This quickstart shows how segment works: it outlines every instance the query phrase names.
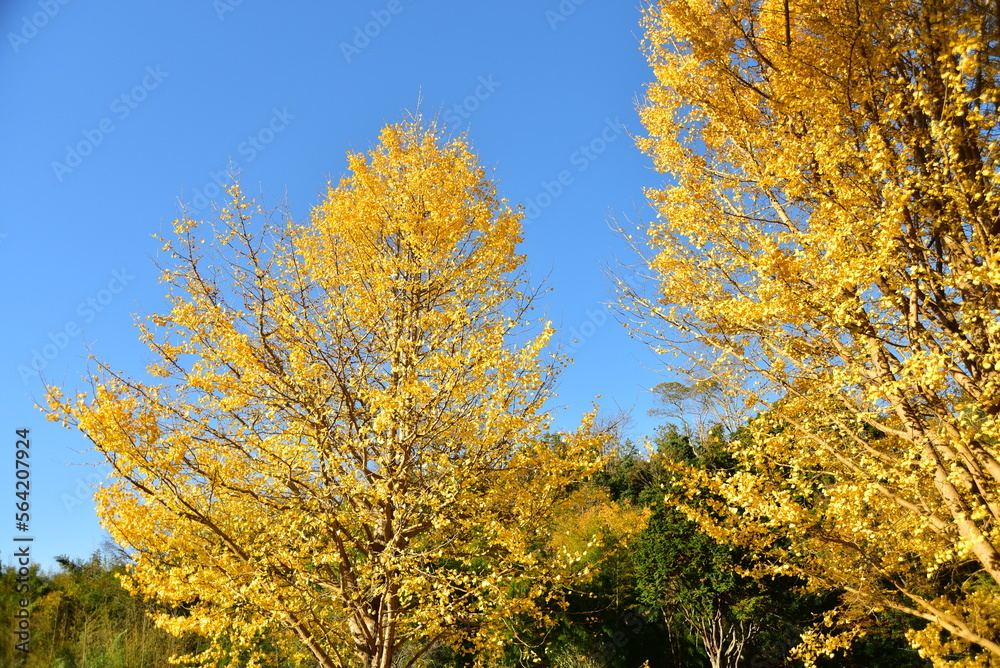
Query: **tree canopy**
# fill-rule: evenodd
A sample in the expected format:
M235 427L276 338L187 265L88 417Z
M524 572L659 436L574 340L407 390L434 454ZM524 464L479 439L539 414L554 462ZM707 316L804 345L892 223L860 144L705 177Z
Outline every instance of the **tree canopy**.
M592 412L573 433L552 434L547 403L565 358L549 349L554 328L530 315L539 294L523 271L521 211L502 198L466 140L418 117L385 127L373 150L348 154L348 170L302 223L255 204L235 180L216 221L182 215L163 247L168 308L139 320L139 335L153 357L145 375L131 375L99 360L84 393L48 387L48 416L83 431L114 470L98 496L98 515L132 560L124 583L188 654L177 660L200 666L306 664L324 668L495 665L585 666L778 664L790 660L811 668L880 654L874 665L1000 668L1000 8L974 0L652 0L644 10L644 48L654 74L639 112L647 134L637 144L669 180L646 192L657 217L648 224L644 263L653 282L618 282L633 333L685 361L653 389L661 424L648 451L597 426ZM74 578L83 566L63 563Z
M646 12L646 48L655 76L641 115L649 135L638 143L672 181L648 193L658 217L649 227L650 266L660 284L655 296L632 293L625 304L636 311L637 329L660 350L687 353L700 379L709 378L745 398L748 411L764 411L737 452L737 471L690 474L690 493L712 489L729 521L702 520L722 537L771 554L776 571L806 575L815 586L842 588L853 610L899 609L931 623L910 640L943 665L1000 665L1000 460L1000 347L1000 197L997 144L1000 49L996 9L974 1L910 0L716 2L660 0ZM814 653L837 645L814 642Z
M519 271L520 214L499 197L462 137L451 138L416 119L384 128L379 145L367 154L349 154L350 175L332 185L306 225L268 217L233 184L230 203L214 225L182 217L164 248L173 262L162 270L172 309L140 323L141 336L156 358L148 370L156 382L133 379L101 362L90 392L68 397L50 387L51 415L81 428L115 469L99 496L99 513L106 527L133 555L132 588L189 612L182 616L159 615L158 624L177 633L191 630L218 640L191 661L210 666L240 648L247 666L259 666L266 656L254 649L262 638L277 638L325 667L414 665L427 652L441 645L475 650L482 659L501 648L495 634L512 615L537 613L537 605L574 577L576 553L545 554L544 535L568 484L586 475L599 462L600 440L584 426L552 448L541 439L549 419L543 407L561 360L544 350L553 329L544 323L532 328L526 317L533 300Z

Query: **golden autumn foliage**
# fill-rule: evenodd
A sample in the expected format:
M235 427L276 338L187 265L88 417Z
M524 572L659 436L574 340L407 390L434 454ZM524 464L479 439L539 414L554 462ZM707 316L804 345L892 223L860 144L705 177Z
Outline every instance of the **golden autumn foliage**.
M844 621L891 607L928 621L925 630L910 633L910 643L940 666L1000 666L1000 176L997 105L1000 94L1000 27L996 5L969 0L659 0L646 11L646 50L655 74L641 118L650 136L638 142L671 181L648 194L659 218L649 226L650 266L660 286L655 296L629 295L639 331L663 351L688 352L698 373L741 393L751 410L765 410L733 448L737 468L716 473L688 471L689 493L715 509L700 516L712 534L769 556L776 571L806 576L814 586L844 590L842 616L830 628L855 628ZM807 659L851 640L817 631L799 651Z
M386 127L372 152L349 155L350 175L331 187L307 224L273 223L234 184L231 203L214 226L185 218L176 222L176 239L165 243L173 263L162 271L173 309L140 324L142 338L156 358L148 369L155 382L130 378L101 362L90 393L69 397L50 387L50 416L82 429L113 466L113 474L98 495L98 514L115 539L135 553L130 587L185 611L157 619L173 632L193 631L217 640L208 652L185 659L203 666L233 655L246 667L264 665L260 641L291 647L323 666L407 667L438 646L471 647L483 659L497 649L504 620L533 613L581 570L576 550L541 553L568 486L599 466L601 442L586 423L551 449L541 437L550 420L543 407L561 360L544 352L552 328L528 326L527 312L533 303L520 270L521 214L502 201L462 137L450 139L418 120Z

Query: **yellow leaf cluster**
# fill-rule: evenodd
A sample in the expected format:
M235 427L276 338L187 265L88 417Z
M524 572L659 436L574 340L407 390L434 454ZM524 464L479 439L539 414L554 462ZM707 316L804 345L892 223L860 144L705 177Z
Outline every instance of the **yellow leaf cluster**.
M713 477L689 471L689 491L719 499L717 513L700 519L718 535L772 556L775 569L807 576L816 587L840 588L852 603L843 614L894 607L931 622L910 640L930 657L974 647L989 665L1000 665L1000 638L990 619L1000 607L1000 340L1000 180L997 114L1000 86L995 23L978 3L936 0L778 1L659 0L646 13L646 50L656 78L641 113L648 135L639 145L672 180L648 193L658 217L649 227L650 265L660 283L655 297L631 293L628 306L640 315L636 330L662 350L685 353L695 367L745 396L748 409L766 411L733 448L739 468ZM932 640L943 628L948 642Z
M557 590L568 572L537 557L538 545L567 486L596 468L602 443L587 422L556 451L539 444L550 419L544 409L560 361L544 352L553 329L526 321L532 298L520 273L520 214L500 198L463 139L416 120L386 127L372 152L349 155L350 173L330 188L306 225L264 216L234 183L230 203L215 224L181 219L165 248L174 261L162 271L172 309L141 324L141 336L155 357L149 371L157 384L128 377L101 363L90 393L68 399L55 387L50 392L51 416L82 429L115 469L99 496L98 511L106 528L136 556L130 580L133 589L190 612L157 619L171 632L193 631L216 640L208 651L183 660L207 667L239 647L254 662L266 658L256 649L262 638L309 654L322 666L389 666L402 651L418 653L437 643L495 647L494 634L511 615L537 612L540 591Z

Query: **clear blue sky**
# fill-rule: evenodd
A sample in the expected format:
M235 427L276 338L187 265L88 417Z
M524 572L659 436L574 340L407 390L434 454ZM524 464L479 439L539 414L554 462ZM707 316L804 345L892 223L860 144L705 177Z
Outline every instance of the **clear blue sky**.
M42 383L29 369L43 362L46 379L75 389L86 370L86 346L119 369L138 375L148 359L132 325L134 313L161 310L163 289L153 263L159 248L152 235L169 229L181 197L197 206L218 193L213 180L233 162L247 190L271 203L285 194L295 218L305 217L329 181L344 174L346 149L367 150L385 123L397 121L419 104L424 115L438 114L453 127L468 128L479 159L496 170L501 195L529 209L524 248L533 277L550 280L544 307L565 340L579 339L559 388L557 427L571 428L596 397L605 411L633 410L635 437L651 432L649 388L661 380L653 357L627 336L605 305L611 298L600 267L626 251L609 226L609 217L648 218L642 188L662 182L632 141L641 131L634 105L651 74L639 49L639 3L598 0L400 0L272 3L259 0L174 0L168 3L37 0L4 2L0 8L0 75L5 95L0 110L3 156L0 165L0 268L4 297L0 438L9 463L4 468L0 556L9 565L13 550L15 429L31 429L31 554L47 569L59 553L86 558L103 540L88 487L104 473L82 435L47 422L33 404L42 397Z

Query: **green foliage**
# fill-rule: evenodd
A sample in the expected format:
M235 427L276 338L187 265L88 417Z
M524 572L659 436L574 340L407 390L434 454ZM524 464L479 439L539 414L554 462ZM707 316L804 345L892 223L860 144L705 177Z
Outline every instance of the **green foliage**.
M717 425L704 430L718 442L702 442L670 425L656 431L651 455L643 452L630 440L619 444L604 468L588 482L578 482L572 490L609 500L624 513L643 507L651 509L646 527L626 541L607 538L592 562L593 579L569 593L564 606L551 605L548 625L526 617L509 619L505 656L494 664L498 668L638 668L648 661L649 668L705 667L707 650L681 608L705 614L722 608L732 621L754 621L760 630L748 642L740 666L758 667L799 665L786 659L805 629L839 602L837 595L799 594L792 580L756 580L738 574L734 567L748 564L753 558L716 543L662 499L673 484L670 461L718 469L727 466L727 452L739 443L740 431L726 444ZM60 571L49 575L32 566L26 580L30 588L32 651L26 655L14 649L11 622L18 602L16 569L6 567L0 574L0 666L15 668L168 668L168 656L204 649L196 637L175 638L155 628L146 614L158 608L122 589L116 576L126 567L120 562L98 554L85 562L59 557ZM899 614L883 613L872 625L872 631L856 643L849 655L819 661L821 668L923 668L929 664L908 648L903 636L913 623ZM475 658L441 645L424 654L415 665L427 668L469 668ZM308 664L297 665L275 652L267 668L307 668ZM219 668L239 668L238 658ZM552 438L548 446L559 448L559 440ZM185 614L181 607L171 613Z
M702 612L717 602L738 600L747 588L746 583L733 570L733 560L728 549L697 530L697 525L674 510L662 504L654 513L635 550L633 557L638 568L640 600L652 609L676 603Z
M692 464L697 460L697 456L692 445L690 436L681 434L673 424L658 428L653 440L657 453L669 460Z
M611 499L619 504L648 506L652 502L663 497L659 487L667 480L665 471L660 461L643 457L634 443L628 440L621 445L605 467L594 476L593 484L607 492ZM677 435L678 442L685 443L690 439ZM671 432L676 435L676 431Z
M169 656L201 651L203 642L193 636L176 638L154 627L148 613L161 609L123 589L117 577L126 567L119 561L96 552L88 561L76 561L66 557L56 558L61 570L52 574L41 572L36 564L31 565L27 580L28 592L17 592L18 577L16 568L6 566L0 574L0 666L12 668L169 668ZM29 600L30 632L29 652L25 653L15 648L16 638L13 634L13 621L22 595ZM276 655L268 668L293 668L294 664Z

